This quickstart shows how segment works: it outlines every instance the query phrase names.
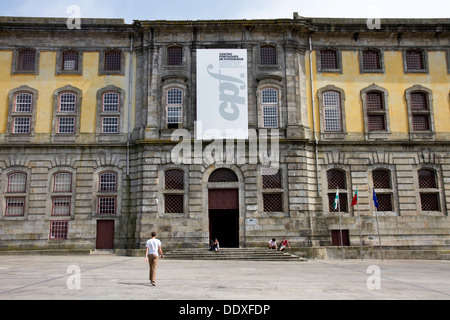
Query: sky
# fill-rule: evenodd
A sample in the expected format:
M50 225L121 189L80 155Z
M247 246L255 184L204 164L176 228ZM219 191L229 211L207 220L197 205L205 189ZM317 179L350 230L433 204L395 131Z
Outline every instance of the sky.
M123 18L127 23L131 23L135 20L206 20L229 19L258 19L293 18L293 13L298 12L300 16L309 17L362 18L450 18L450 0L444 0L338 0L183 0L28 0L0 0L0 16L41 17L78 17L77 12L81 18ZM76 12L72 6L76 6Z

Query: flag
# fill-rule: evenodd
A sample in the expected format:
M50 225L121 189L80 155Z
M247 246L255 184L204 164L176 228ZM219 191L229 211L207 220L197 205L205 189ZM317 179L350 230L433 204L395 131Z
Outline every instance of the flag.
M377 209L379 208L379 203L378 203L376 194L374 188L373 191L373 198L374 204Z
M353 197L351 205L352 207L357 204L358 200L358 191L357 188L354 196L355 197Z
M339 192L338 189L335 197L334 203L333 205L335 211L338 207L339 197Z

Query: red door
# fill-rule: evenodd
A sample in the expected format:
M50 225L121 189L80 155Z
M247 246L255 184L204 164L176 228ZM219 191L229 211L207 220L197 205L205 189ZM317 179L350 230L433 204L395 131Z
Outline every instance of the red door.
M209 191L209 209L212 210L218 209L222 210L239 209L239 189L213 189Z
M107 250L114 249L114 241L115 221L113 220L101 220L97 221L97 232L96 249L103 250Z

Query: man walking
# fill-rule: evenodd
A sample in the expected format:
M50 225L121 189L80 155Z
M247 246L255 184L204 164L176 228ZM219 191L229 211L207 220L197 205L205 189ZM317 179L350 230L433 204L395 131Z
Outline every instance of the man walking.
M150 279L152 285L155 286L156 284L156 272L158 264L159 255L163 258L164 258L161 246L162 245L160 240L156 239L156 233L152 231L152 237L151 239L147 241L146 248L146 255L145 262L148 262L149 264L150 269L149 274L149 281Z

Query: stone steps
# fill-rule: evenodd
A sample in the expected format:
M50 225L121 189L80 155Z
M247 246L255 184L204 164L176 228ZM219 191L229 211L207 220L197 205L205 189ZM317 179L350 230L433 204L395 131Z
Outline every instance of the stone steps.
M285 252L278 251L260 248L223 248L218 252L213 252L206 249L189 249L177 249L170 251L165 254L165 259L176 260L240 260L263 261L307 261L307 259Z

